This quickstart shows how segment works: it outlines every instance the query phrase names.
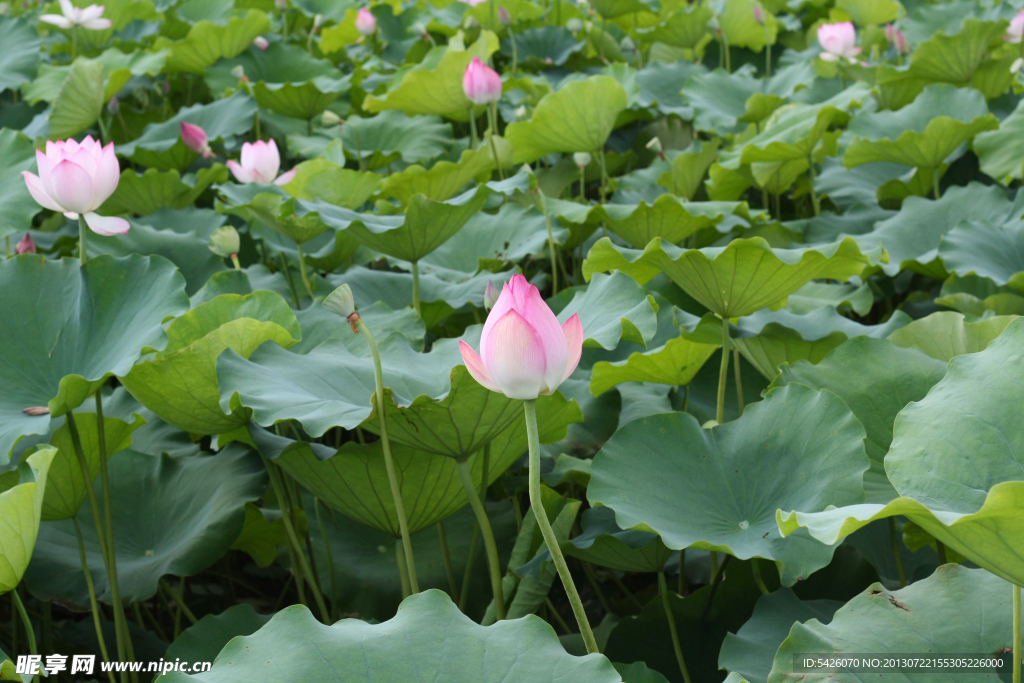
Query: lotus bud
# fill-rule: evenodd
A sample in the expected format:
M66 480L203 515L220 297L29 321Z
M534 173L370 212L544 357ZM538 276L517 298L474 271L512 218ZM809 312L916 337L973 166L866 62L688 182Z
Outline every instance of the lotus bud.
M592 159L592 155L587 152L577 152L573 154L573 159L576 166L582 169L586 167L591 163Z
M658 154L660 157L664 158L664 150L661 142L658 137L653 137L645 146L646 148L651 150Z
M711 30L716 33L721 33L720 23L717 16L713 16L707 23L707 27Z
M285 11L288 7L288 0L275 0L274 3L276 9L281 12Z
M819 56L823 61L832 62L838 62L844 59L852 63L857 63L856 57L863 49L855 45L856 41L856 31L851 21L832 24L824 24L818 27L817 34L818 40L823 49Z
M903 33L892 24L887 24L885 30L885 35L888 41L893 44L893 45L899 54L908 54L910 51L909 45Z
M1008 26L1006 34L1005 33L1002 40L1015 44L1019 44L1024 36L1024 9L1018 11Z
M335 113L329 110L325 110L322 115L322 125L325 127L331 127L342 124L343 120Z
M19 241L15 248L16 254L20 255L26 253L35 254L37 253L36 246L29 233L26 233L24 237Z
M528 400L554 393L576 368L580 360L584 338L582 325L576 313L562 325L542 298L537 288L529 283L523 275L518 274L505 284L486 320L481 334L479 354L464 342L460 340L460 351L469 373L484 387L514 399Z
M471 30L479 27L480 25L474 16L467 14L463 22L463 28L467 30Z
M324 19L323 15L318 13L314 15L313 22L313 31L315 32L324 24Z
M193 151L200 154L205 158L209 158L214 155L208 143L207 136L203 128L193 124L182 121L180 124L182 140L187 147Z
M497 289L493 284L493 282L489 280L487 284L484 296L484 308L489 311L494 307L499 297L499 293Z
M485 64L478 57L474 57L464 73L463 82L463 87L466 97L476 105L484 105L496 102L500 99L502 92L502 81L498 73Z
M516 119L520 121L528 118L529 113L526 105L522 105L513 111Z
M506 26L510 25L511 21L511 17L507 9L503 6L499 6L498 11L498 19L501 24Z
M364 7L358 11L355 21L355 26L360 35L367 37L375 33L377 26L375 17L368 8Z
M208 246L211 252L222 258L230 258L238 253L240 246L240 238L236 229L229 225L223 225L215 230L211 235L208 242Z
M345 319L349 322L353 332L358 332L356 325L360 318L356 312L354 298L352 291L348 284L343 284L337 288L324 300L323 305L329 311Z
M583 29L583 21L580 19L575 17L570 19L566 23L566 28L575 34Z
M230 71L231 75L237 79L241 82L248 80L245 74L244 68L240 63L234 67Z
M759 25L764 26L766 23L766 18L765 13L763 9L760 5L755 4L753 8L753 15L755 22Z
M110 100L107 105L108 112L113 115L117 114L119 110L119 99L115 94Z
M267 39L262 36L257 36L253 41L253 45L260 49L261 51L265 51L269 45Z

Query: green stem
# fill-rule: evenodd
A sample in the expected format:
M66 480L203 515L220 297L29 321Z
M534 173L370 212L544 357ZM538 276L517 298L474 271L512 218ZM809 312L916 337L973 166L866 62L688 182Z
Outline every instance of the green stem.
M820 200L817 195L815 188L816 172L814 165L813 154L808 156L811 198L815 216L820 216Z
M511 77L516 79L518 61L517 48L515 36L511 27L511 21L510 25L507 29L512 49L512 68Z
M237 254L231 254L230 258L234 267L236 271L241 271L241 266Z
M580 167L580 174L579 187L580 189L579 194L580 200L584 203L586 203L585 188L585 167Z
M469 108L469 121L471 136L471 150L476 150L478 143L478 139L476 127L476 121L472 104Z
M296 287L285 255L282 251L280 255L282 263L282 268L292 293L294 305L296 309L300 309L300 302L297 288Z
M76 513L73 519L78 541L80 560L88 590L94 625L100 649L104 662L110 662L109 655L102 629L100 615L100 609L96 598L95 587L88 566L82 529Z
M735 383L737 393L738 413L742 417L745 407L742 382L740 366L740 354L738 349L733 349L733 363L734 367Z
M933 172L933 187L934 197L936 200L940 198L940 178L939 169L936 167Z
M589 653L598 653L599 649L575 585L543 506L542 500L540 476L540 445L536 414L536 399L524 400L524 406L529 448L529 495L532 509L546 545L551 555L574 613L584 642Z
M945 545L940 541L936 540L936 548L940 565L948 563Z
M78 25L72 27L72 47L71 60L73 63L77 56L78 50Z
M499 180L504 180L504 175L501 163L494 140L494 136L498 133L497 129L496 104L492 103L487 109L489 122L488 140L492 156L496 165L499 178Z
M366 162L362 155L361 146L356 128L350 126L353 133L353 139L355 144L358 157L358 167L361 172L366 170Z
M1013 683L1021 683L1022 656L1024 656L1024 652L1022 652L1022 591L1021 587L1017 585L1013 585L1013 655L1014 659L1013 666Z
M471 507L477 519L478 524L482 532L488 563L497 620L505 620L506 614L502 584L502 576L497 547L492 528L482 501L475 487L467 460L458 461L457 466L462 483Z
M400 539L396 539L395 547L396 557L396 563L399 571L403 600L411 595L411 589L409 577L408 566L403 548L403 543Z
M545 605L549 613L566 635L573 633L565 621L552 602L551 602L550 597L545 597Z
M83 268L86 264L88 259L86 246L87 244L87 226L83 217L79 216L77 220L78 223L79 233L80 264Z
M608 615L613 612L601 587L595 572L591 564L585 561L581 561L584 572L594 591L597 596L600 603Z
M420 297L420 283L418 263L417 261L412 261L412 286L413 306L418 316L422 317Z
M356 320L356 326L367 342L373 358L375 379L375 395L382 448L391 491L394 501L408 569L411 593L419 593L419 587L407 518L390 447L386 421L384 387L382 367L378 348L370 331L361 320ZM418 296L418 274L415 261L413 265L414 281L414 296Z
M313 594L324 623L330 624L330 615L302 549L302 544L299 539L288 511L284 509L286 497L284 486L274 464L264 457L263 461L270 477L271 484L279 504L282 508L282 514L281 518L285 527L286 534L292 546L302 574L307 578L307 582Z
M771 79L771 48L770 33L766 22L765 28L766 46L766 78Z
M641 612L644 606L636 597L625 585L620 578L616 575L615 571L611 571L611 576L613 581L622 593L638 608Z
M489 0L490 15L491 23L491 30L497 33L498 29L497 9L497 5L496 0Z
M677 592L682 596L686 596L685 565L685 548L679 550L679 572L677 580Z
M301 243L296 242L297 247L300 273L303 284L312 301L314 298L313 290L306 270L305 257L301 244Z
M453 602L459 599L459 593L450 552L443 521L440 521L436 524L442 552L443 560L449 585L450 594Z
M717 400L716 420L720 424L724 424L724 416L727 376L728 372L730 343L729 334L729 322L727 318L722 318L722 353L719 378Z
M5 240L6 258L8 259L12 258L12 253L10 241L10 235L5 236Z
M332 610L337 606L337 591L333 556L320 511L318 498L314 497L314 509L316 518L323 542L328 565L331 595L330 593ZM334 615L332 611L331 620L333 621Z
M766 595L770 592L764 582L760 572L760 562L758 558L751 558L751 565L753 577L755 583L761 592L761 593Z
M731 72L731 57L729 47L728 39L724 31L722 33L722 40L724 52L725 66L727 74Z
M185 603L183 597L170 586L162 576L159 580L160 585L177 605L179 609L194 626L199 621ZM184 588L182 581L182 593Z
M710 565L710 583L712 586L716 582L719 569L718 551L712 551L709 553Z
M893 516L887 519L889 531L892 551L901 586L901 588L906 587L907 583L899 547L899 541Z
M546 223L551 263L552 277L552 296L558 293L558 279L556 253L556 248L550 216L546 207L546 198L542 189L538 186L537 190L541 201L541 206Z
M480 536L480 528L478 525L474 527L470 545L468 550L467 561L464 572L458 604L460 611L465 611L473 576L473 568Z
M670 603L667 583L664 572L658 572L658 583L664 609L669 628L675 654L679 667L685 683L692 683L686 666L679 638L677 627Z
M19 614L27 636L30 654L37 655L38 653L34 630L26 610L17 590L17 586L11 593L13 602ZM38 673L31 678L33 682L38 681Z
M600 165L601 169L601 175L600 198L601 204L604 204L606 200L607 186L607 179L608 179L604 152L602 148L599 152Z

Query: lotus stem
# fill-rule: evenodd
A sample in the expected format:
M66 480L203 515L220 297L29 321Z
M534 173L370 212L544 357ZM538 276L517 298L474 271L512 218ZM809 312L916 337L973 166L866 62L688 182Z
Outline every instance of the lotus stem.
M940 189L940 177L939 168L935 167L933 174L933 187L934 197L937 201L941 196Z
M507 28L512 50L512 66L511 77L516 79L518 61L517 48L515 36L511 27L511 21L510 24Z
M312 302L315 297L313 291L307 272L305 261L305 255L300 243L296 242L299 264L300 275L306 290L310 297Z
M38 651L33 627L23 603L18 593L17 586L11 592L13 602L19 615L26 632L30 654L37 655ZM31 680L34 682L38 681L38 674L34 674Z
M6 257L8 259L12 258L12 254L10 242L10 236L8 235L4 237L5 241Z
M71 62L73 63L77 57L78 49L78 26L74 25L72 28L72 43Z
M462 460L457 463L459 474L470 505L475 515L483 536L493 594L497 620L504 620L506 616L502 584L501 566L494 534L482 501L476 490L467 460Z
M420 283L418 261L413 260L412 263L411 274L412 272L412 286L413 306L418 316L422 319L422 315L420 297Z
M897 571L900 582L901 588L905 588L907 584L906 578L899 547L899 542L894 517L887 518L891 544L892 550Z
M735 383L737 393L738 413L742 417L745 407L742 382L740 366L740 354L738 349L733 349L733 363L734 367Z
M1013 665L1013 683L1021 683L1022 656L1024 656L1024 651L1022 651L1022 588L1018 585L1013 585L1013 656L1014 660Z
M476 150L478 143L478 139L476 127L476 123L473 106L470 105L468 114L471 136L471 150Z
M293 298L293 302L296 309L300 309L300 301L297 289L295 285L294 280L291 274L287 259L283 251L280 255L282 264L282 269L292 294Z
M468 553L458 605L461 612L465 611L465 607L468 597L473 575L472 571L475 560L477 547L481 532L479 524L474 527ZM481 499L485 499L487 486L489 479L490 449L490 442L482 450L482 470L480 494ZM514 508L518 510L517 499L513 496ZM521 528L521 519L517 524L517 534Z
M529 448L529 495L533 512L547 547L561 579L575 616L588 653L598 653L599 649L583 606L569 570L543 506L542 500L540 476L540 445L536 414L536 399L524 400L524 406Z
M237 254L231 254L230 258L234 267L236 271L241 271L241 266Z
M194 626L199 621L186 604L182 596L169 585L162 576L159 580L160 587L168 594L169 594L179 609ZM182 590L183 588L183 580L182 582Z
M940 565L948 563L947 555L945 545L940 541L936 540L936 549Z
M677 579L677 593L685 597L686 593L685 570L685 548L678 550L679 566L679 573Z
M771 55L771 40L770 33L766 20L765 25L766 51L766 78L771 79L771 68L772 64Z
M555 605L551 602L550 597L545 597L545 605L548 612L563 631L567 635L571 634L572 632L570 628L556 608Z
M85 267L88 259L86 246L87 242L87 227L84 218L80 217L77 219L79 232L79 240L80 262L81 267Z
M556 249L551 220L546 205L546 198L542 189L538 186L537 190L541 201L541 207L546 223L551 263L552 277L552 296L558 293L558 277L557 268Z
M808 157L810 184L810 192L815 216L820 216L821 207L820 206L820 200L815 190L816 172L814 165L813 152Z
M497 5L496 0L489 0L489 4L491 24L491 30L497 33L499 24L498 22Z
M760 572L760 561L756 556L751 559L751 564L753 579L762 594L766 595L770 592L765 584Z
M604 150L603 148L599 150L599 155L601 171L600 199L600 203L604 204L606 200L607 186L607 182L608 178L607 174Z
M104 662L110 662L109 655L102 629L100 615L100 609L96 598L95 587L89 570L81 525L76 514L72 518L75 528L78 542L80 559L90 599L90 605L95 629L100 649ZM110 679L113 680L113 674Z
M399 572L403 600L411 595L411 589L409 577L408 566L401 539L397 539L395 544L396 562Z
M686 666L680 642L674 615L671 608L666 578L663 571L659 571L658 576L659 590L669 628L675 654L679 667L685 683L692 683Z
M325 526L322 519L318 498L314 497L314 509L316 518L323 542L328 565L331 596L331 619L333 622L337 601L337 591L335 573L335 567L332 553Z
M444 565L449 585L450 594L453 602L456 602L459 598L459 593L450 552L443 521L437 521L437 527Z
M728 328L729 324L728 318L722 317L722 354L718 387L716 418L718 424L724 424L724 419L726 388L729 360L730 341Z
M489 122L488 140L491 151L497 170L499 176L499 180L504 180L504 175L500 158L499 158L494 138L497 133L497 127L496 104L492 103L487 109Z
M408 571L411 593L419 593L419 587L407 518L394 464L387 430L382 366L378 348L371 333L364 323L356 316L352 316L350 320L355 319L355 324L367 342L373 358L376 390L375 394L382 448L390 486L395 505ZM413 266L414 288L414 304L418 304L418 272L414 261Z

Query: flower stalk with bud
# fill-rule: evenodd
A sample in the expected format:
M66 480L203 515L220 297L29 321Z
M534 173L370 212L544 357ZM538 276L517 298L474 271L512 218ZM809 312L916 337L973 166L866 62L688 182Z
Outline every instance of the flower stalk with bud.
M494 137L497 133L497 111L496 104L502 93L502 82L499 74L474 56L464 73L463 80L463 89L466 96L470 101L474 105L487 107L489 126L487 135L493 158L497 168L499 179L504 180L504 175L500 159L498 155ZM473 111L473 106L470 106L469 115L475 138L475 123Z

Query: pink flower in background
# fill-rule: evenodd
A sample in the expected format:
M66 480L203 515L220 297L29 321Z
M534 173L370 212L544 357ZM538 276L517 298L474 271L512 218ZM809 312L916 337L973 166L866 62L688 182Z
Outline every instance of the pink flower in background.
M469 6L474 7L489 1L490 0L464 0Z
M203 128L197 125L185 122L180 122L182 140L187 147L193 151L200 154L205 158L209 158L214 155L208 143L207 136Z
M1008 26L1006 34L1005 33L1002 40L1015 44L1019 44L1024 36L1024 9L1018 11Z
M508 26L511 22L511 18L509 13L507 9L502 6L498 6L498 16L499 22L503 25Z
M90 229L101 235L125 234L129 229L129 223L121 218L100 216L94 212L115 190L119 184L120 170L112 142L105 147L89 135L80 144L72 138L64 141L47 141L45 155L41 150L36 151L39 176L27 171L22 172L27 186L34 199L45 208L63 213L66 217L74 219L83 218Z
M268 40L262 36L257 36L253 41L253 45L257 47L262 51L265 51L269 45Z
M494 307L500 295L497 289L493 284L493 282L489 280L486 287L484 297L484 308L488 311Z
M753 10L753 15L755 22L759 25L764 26L766 22L766 18L765 13L763 9L760 5L754 5Z
M105 8L101 5L90 5L85 8L77 8L73 6L70 0L59 0L63 15L48 14L40 15L39 20L66 29L78 27L95 30L104 30L112 27L112 23L109 19L101 18Z
M821 60L832 62L838 62L844 58L852 62L856 62L855 58L863 49L856 46L856 34L852 21L833 24L822 24L817 31L818 40L824 50L820 55Z
M904 34L892 24L887 24L885 30L885 35L888 41L894 46L898 53L903 54L908 54L910 51L908 42Z
M35 254L37 253L36 246L29 233L26 233L24 237L19 241L15 248L16 254L20 255L26 253Z
M474 57L464 73L463 82L464 92L468 99L476 105L483 105L496 102L500 99L502 92L502 82L499 74L481 61L478 57Z
M252 143L243 143L240 159L240 163L230 159L227 163L232 173L239 182L244 184L253 183L266 184L273 183L279 185L287 184L296 174L296 169L277 176L280 165L280 155L275 142L272 138L269 142L259 141Z
M358 11L355 21L355 27L360 34L367 37L375 33L377 27L375 18L368 8L364 7Z
M514 399L535 399L540 395L552 394L575 370L581 357L584 334L578 315L574 315L561 325L536 288L518 273L506 284L486 320L481 335L479 356L466 342L460 341L460 349L466 366L472 376L484 387Z

